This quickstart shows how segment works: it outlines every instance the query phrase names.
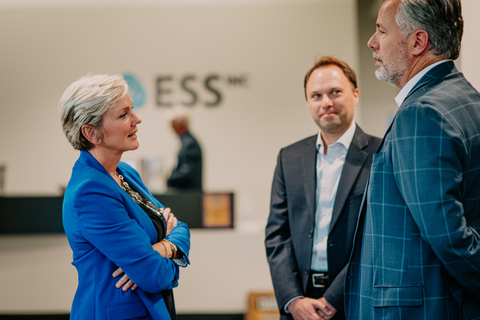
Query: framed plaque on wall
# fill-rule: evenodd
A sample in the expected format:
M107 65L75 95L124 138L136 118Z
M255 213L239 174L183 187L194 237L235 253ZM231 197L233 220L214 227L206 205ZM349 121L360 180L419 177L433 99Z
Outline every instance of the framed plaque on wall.
M202 227L207 228L233 228L233 193L204 193L202 197Z

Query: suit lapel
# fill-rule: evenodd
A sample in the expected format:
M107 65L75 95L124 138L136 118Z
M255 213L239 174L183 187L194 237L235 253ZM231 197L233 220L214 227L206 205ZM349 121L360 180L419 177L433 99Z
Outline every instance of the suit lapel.
M315 214L316 198L315 194L316 192L316 155L317 151L316 147L317 135L305 141L305 145L302 151L303 165L303 175L305 199L308 210L313 223L315 218Z
M330 231L332 230L344 207L351 190L364 163L368 156L368 154L361 150L369 144L366 136L361 129L357 126L353 139L347 154L337 190L330 226Z

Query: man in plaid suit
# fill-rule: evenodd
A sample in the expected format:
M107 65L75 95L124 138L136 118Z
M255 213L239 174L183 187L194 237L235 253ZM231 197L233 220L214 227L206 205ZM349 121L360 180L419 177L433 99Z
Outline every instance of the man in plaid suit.
M376 319L480 319L480 95L455 67L452 61L458 57L463 29L460 0L385 0L379 12L376 31L369 41L377 67L376 77L402 89L396 99L399 109L379 148L373 158L367 190L358 225L354 247L345 279L345 308L347 319L371 320Z

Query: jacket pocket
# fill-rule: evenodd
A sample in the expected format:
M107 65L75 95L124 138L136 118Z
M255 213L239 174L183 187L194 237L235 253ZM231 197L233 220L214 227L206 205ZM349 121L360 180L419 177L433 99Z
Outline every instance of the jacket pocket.
M120 320L135 319L139 319L146 318L147 314L146 308L141 301L136 301L138 302L126 303L118 305L108 306L107 309L107 318L110 320Z
M395 287L375 286L373 289L373 307L414 307L418 307L423 305L423 286L409 286Z

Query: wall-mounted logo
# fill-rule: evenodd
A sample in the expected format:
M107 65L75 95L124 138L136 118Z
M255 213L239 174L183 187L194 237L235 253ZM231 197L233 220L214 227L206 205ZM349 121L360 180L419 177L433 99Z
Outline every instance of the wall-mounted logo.
M133 74L129 73L123 73L123 76L129 86L129 90L128 92L132 100L135 107L140 107L144 104L146 100L146 96L145 92L141 83Z
M156 77L156 98L155 96L156 105L160 107L171 107L177 105L181 105L191 107L198 105L203 105L207 107L215 107L220 106L223 101L223 89L227 87L248 87L248 78L246 74L221 76L220 74L212 73L202 77L195 74L187 74L180 77L176 77L172 75L164 75Z

